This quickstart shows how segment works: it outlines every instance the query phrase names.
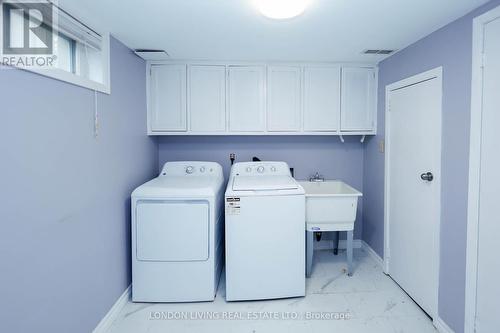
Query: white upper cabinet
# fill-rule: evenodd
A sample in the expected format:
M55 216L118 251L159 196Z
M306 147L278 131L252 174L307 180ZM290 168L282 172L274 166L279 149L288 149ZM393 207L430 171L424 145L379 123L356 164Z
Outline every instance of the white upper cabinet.
M265 131L265 66L230 66L228 70L229 72L228 96L229 116L229 130L232 132L254 132Z
M305 67L304 84L304 131L317 132L333 132L339 130L340 110L340 67L335 67Z
M301 71L300 67L277 66L269 66L267 75L267 127L268 131L276 132L301 131Z
M363 68L345 67L342 69L341 108L341 131L365 131L374 130L375 107L376 79L375 70L372 68Z
M152 65L150 73L150 85L149 89L150 103L149 113L150 127L150 132L164 132L187 131L186 91L186 65L179 65L167 64L165 65Z
M189 86L189 100L188 104L189 108L190 130L194 132L221 132L226 130L226 111L225 107L226 99L226 71L225 66L194 65L189 67L189 76L188 80Z
M376 96L377 90L376 67L367 65L363 66L312 63L308 64L292 63L275 63L269 64L242 62L237 63L206 61L195 62L174 61L170 62L153 62L148 64L149 83L148 94L148 134L154 135L376 135Z

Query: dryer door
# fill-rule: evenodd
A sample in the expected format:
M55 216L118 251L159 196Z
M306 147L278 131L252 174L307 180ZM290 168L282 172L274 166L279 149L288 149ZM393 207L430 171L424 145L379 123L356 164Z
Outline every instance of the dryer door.
M138 260L145 261L206 261L209 256L209 202L200 200L164 201L143 200L137 202L136 211L136 255Z

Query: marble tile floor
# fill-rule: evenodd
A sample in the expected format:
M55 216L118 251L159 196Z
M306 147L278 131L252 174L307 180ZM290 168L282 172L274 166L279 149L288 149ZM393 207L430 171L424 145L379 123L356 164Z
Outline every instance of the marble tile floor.
M225 292L224 275L222 276L215 302L165 304L149 303L127 303L111 327L109 333L117 333L224 332L239 333L282 332L291 333L300 332L383 333L416 333L437 332L430 319L396 283L382 272L382 268L362 249L356 249L354 254L355 268L353 277L348 277L346 273L345 252L340 252L338 256L334 256L331 250L322 250L315 253L312 276L306 280L306 297L275 300L240 302L225 302Z

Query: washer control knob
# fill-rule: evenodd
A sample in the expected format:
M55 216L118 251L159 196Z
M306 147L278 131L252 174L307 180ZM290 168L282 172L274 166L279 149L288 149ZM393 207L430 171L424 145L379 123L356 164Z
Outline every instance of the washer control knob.
M251 167L247 167L246 170L246 172L251 172L252 170L252 168Z
M263 166L259 166L257 169L257 170L259 173L263 173L265 169L264 168Z
M276 172L276 167L272 166L270 170L273 172Z
M187 174L192 174L194 171L194 167L192 166L187 166L185 170Z
M206 169L205 168L203 165L201 168L200 166L200 172L203 173L204 173Z

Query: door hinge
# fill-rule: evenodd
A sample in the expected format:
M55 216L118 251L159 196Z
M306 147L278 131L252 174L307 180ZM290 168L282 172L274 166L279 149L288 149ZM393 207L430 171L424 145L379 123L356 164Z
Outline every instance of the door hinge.
M486 55L487 54L483 53L481 55L481 68L484 68L486 64Z

